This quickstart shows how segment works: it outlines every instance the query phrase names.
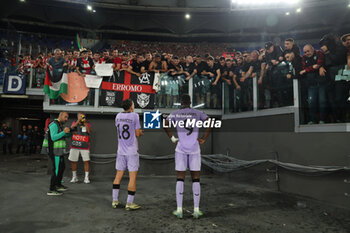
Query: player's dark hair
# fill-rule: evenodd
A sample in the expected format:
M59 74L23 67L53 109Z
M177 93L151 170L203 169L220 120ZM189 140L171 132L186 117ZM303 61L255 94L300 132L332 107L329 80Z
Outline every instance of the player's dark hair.
M191 104L191 99L189 95L187 94L183 94L181 97L181 105L186 106L190 106Z
M123 101L122 104L122 108L126 111L130 109L133 103L134 102L130 99L127 99Z

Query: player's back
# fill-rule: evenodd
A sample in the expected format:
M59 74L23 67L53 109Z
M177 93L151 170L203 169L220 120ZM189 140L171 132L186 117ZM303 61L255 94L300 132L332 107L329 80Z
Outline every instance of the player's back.
M136 137L135 132L136 129L140 129L139 117L137 113L131 112L130 113L122 112L123 113L118 113L115 120L115 125L117 129L118 145L118 154L123 155L134 155L138 153L138 145Z
M184 108L174 112L169 116L168 120L174 122L178 122L176 127L179 139L178 146L177 144L176 151L183 153L187 153L190 154L199 153L200 151L198 140L199 129L196 125L196 122L200 121L204 122L207 118L207 115L200 111L195 109L189 108Z

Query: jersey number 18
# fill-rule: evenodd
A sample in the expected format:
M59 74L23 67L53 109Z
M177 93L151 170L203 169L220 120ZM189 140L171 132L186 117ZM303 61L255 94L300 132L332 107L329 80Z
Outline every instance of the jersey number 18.
M117 127L117 131L119 139L120 139L124 138L122 139L127 140L130 138L129 125L126 125L126 124L122 126L122 130L123 129L121 133L120 130L120 124L118 124Z

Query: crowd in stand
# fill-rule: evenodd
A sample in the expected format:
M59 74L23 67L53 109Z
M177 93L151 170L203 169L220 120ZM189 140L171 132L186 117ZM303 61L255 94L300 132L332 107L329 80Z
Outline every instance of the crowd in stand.
M95 63L113 63L114 71L121 71L125 70L139 76L145 72L160 72L161 89L156 96L156 107L171 107L179 102L179 96L183 93L187 93L189 80L193 78L194 105L199 105L205 108L221 108L222 94L222 87L228 90L229 107L233 112L248 111L253 109L253 77L256 77L258 85L259 109L293 105L293 79L300 79L301 105L304 110L303 121L309 124L331 122L342 122L346 120L347 100L349 96L349 85L347 81L346 66L349 62L350 35L346 34L340 38L332 34L327 34L320 41L321 50L317 50L309 43L302 48L303 54L292 38L285 39L283 48L268 41L260 50L246 51L235 51L233 56L221 56L224 51L217 47L216 51L196 45L181 46L163 47L161 42L158 47L153 43L146 43L140 47L140 43L126 42L117 48L110 50L97 51L83 50L69 50L63 51L56 49L53 54L40 54L34 61L28 56L24 56L17 67L17 72L26 73L32 67L35 71L35 79L33 84L38 87L42 87L45 74L45 67L48 63L52 67L60 67L67 66L69 71L77 72L81 75L93 73Z

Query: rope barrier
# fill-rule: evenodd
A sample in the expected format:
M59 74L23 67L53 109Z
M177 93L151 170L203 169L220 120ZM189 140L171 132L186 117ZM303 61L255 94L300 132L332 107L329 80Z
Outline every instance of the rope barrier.
M270 163L287 170L297 172L302 174L315 175L322 175L340 171L350 171L350 167L338 166L324 166L308 165L310 166L288 163L270 159L254 160L250 161L242 160L226 155L220 154L213 154L211 155L202 155L202 160L201 158L203 164L217 172L225 173L237 171L255 166L261 164L266 163ZM93 160L95 161L90 161L97 164L105 164L110 163L115 161L116 154L91 154L92 158L104 159L108 159L115 158L111 160L100 162ZM140 154L140 159L151 160L174 160L174 155L166 155L162 156L150 155L146 155Z

